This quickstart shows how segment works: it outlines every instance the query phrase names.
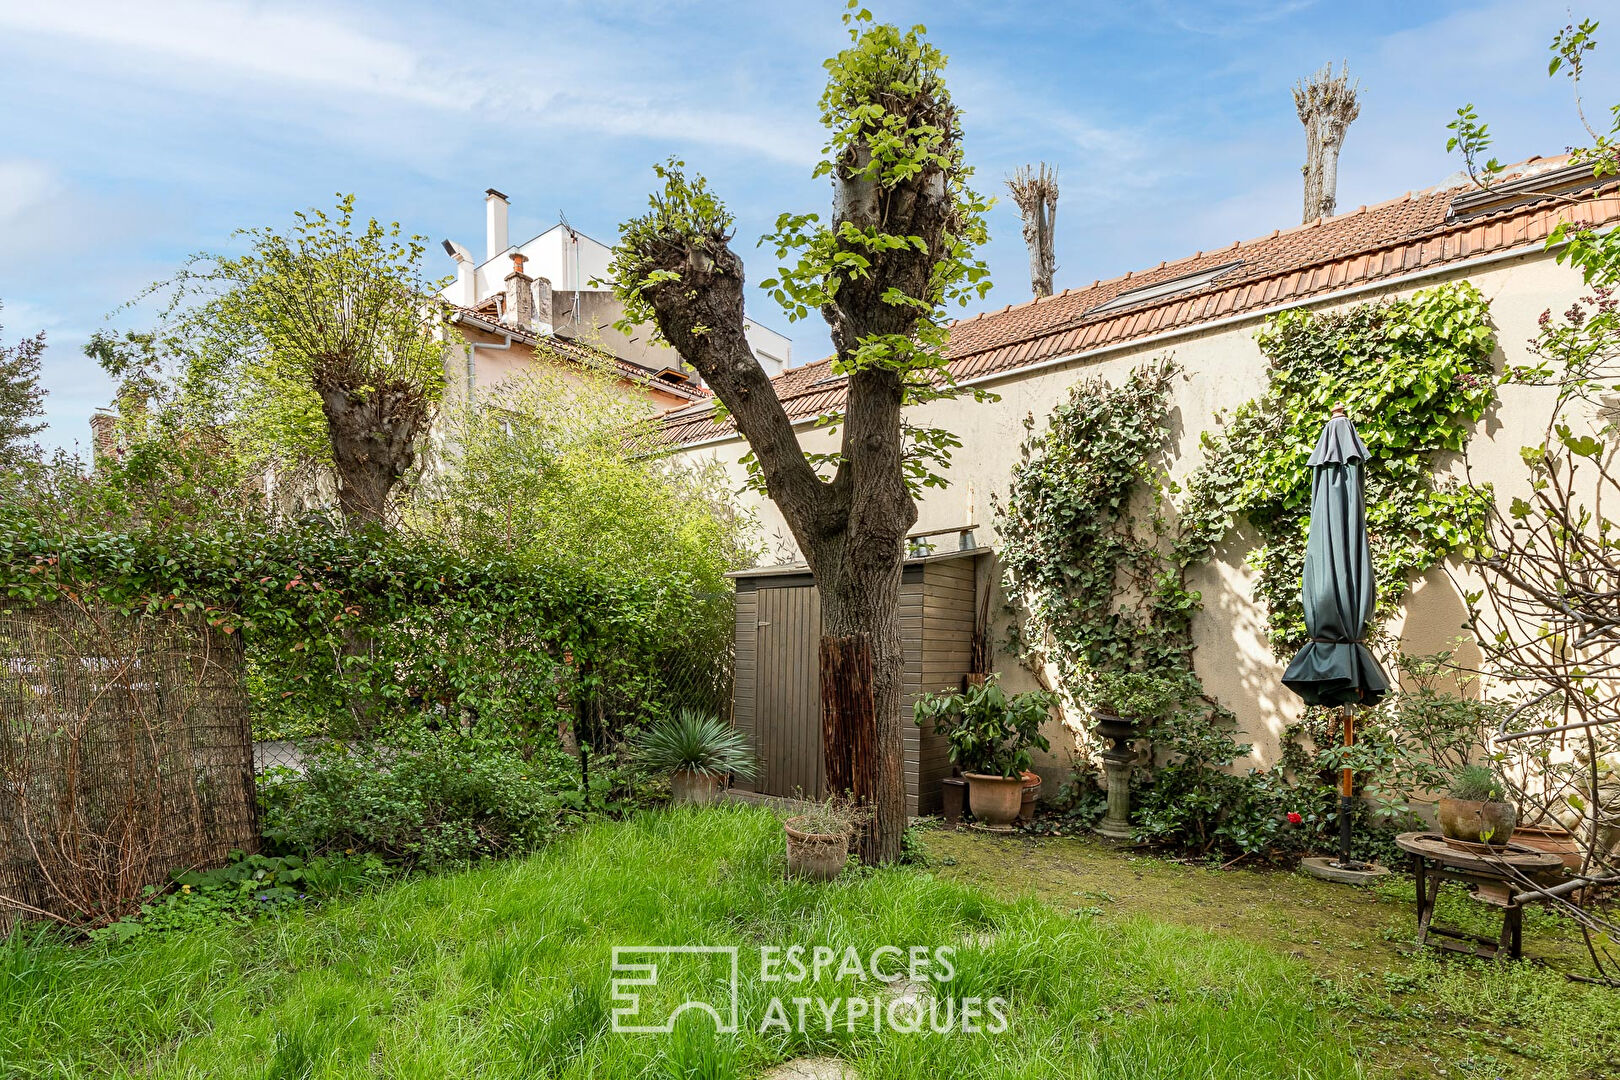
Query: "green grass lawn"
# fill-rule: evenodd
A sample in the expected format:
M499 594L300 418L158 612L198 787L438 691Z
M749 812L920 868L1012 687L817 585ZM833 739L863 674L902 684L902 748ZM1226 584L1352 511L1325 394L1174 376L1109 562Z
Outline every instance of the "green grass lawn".
M0 1077L160 1076L302 1077L377 1076L749 1077L801 1054L837 1054L864 1077L1330 1077L1363 1075L1306 962L1242 940L1168 922L1067 913L1030 898L1008 901L912 867L855 874L827 886L785 881L780 825L764 810L726 808L646 813L623 823L597 823L536 857L406 883L311 914L109 945L67 947L19 934L0 950ZM760 980L759 945L854 948L955 946L955 979L935 987L935 997L1004 997L1008 1003L1005 1033L904 1033L860 1022L857 1031L759 1032L772 996L874 997L882 985L848 976L792 986ZM610 1032L612 946L740 945L742 1032L716 1036L707 1017L689 1015L671 1036ZM719 984L711 963L672 963L648 1005L690 994L712 998Z

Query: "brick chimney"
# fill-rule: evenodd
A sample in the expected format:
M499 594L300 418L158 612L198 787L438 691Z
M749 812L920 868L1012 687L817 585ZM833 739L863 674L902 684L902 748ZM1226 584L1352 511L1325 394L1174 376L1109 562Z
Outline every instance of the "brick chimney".
M535 282L522 270L527 257L514 253L511 257L514 270L504 278L505 300L502 316L502 322L527 330L533 329L536 313Z
M97 462L105 460L117 461L122 456L117 437L118 415L106 409L99 409L90 417L90 425L92 436L93 460Z

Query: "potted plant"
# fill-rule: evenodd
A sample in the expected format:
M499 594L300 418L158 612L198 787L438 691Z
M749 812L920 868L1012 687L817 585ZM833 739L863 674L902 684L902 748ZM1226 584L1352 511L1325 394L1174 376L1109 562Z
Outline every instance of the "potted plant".
M982 824L1007 827L1019 816L1024 785L1023 771L1030 765L1030 747L1049 749L1049 742L1040 732L1056 699L1054 694L1037 690L1009 696L993 674L981 685L969 685L964 691L924 695L914 704L914 719L918 726L931 723L935 732L946 737L950 761L961 768L968 785L969 809Z
M750 778L755 774L755 763L744 735L716 715L685 707L655 722L640 735L636 748L636 756L643 766L670 776L673 801L678 804L708 804L718 800L729 775Z
M789 876L809 880L828 881L838 877L847 861L851 841L871 815L870 808L846 797L835 795L824 801L804 803L802 811L784 822L788 870Z
M1483 845L1496 848L1505 847L1515 830L1517 813L1512 803L1506 800L1505 787L1487 766L1467 763L1453 772L1446 796L1438 800L1437 813L1442 834L1447 840L1466 845Z

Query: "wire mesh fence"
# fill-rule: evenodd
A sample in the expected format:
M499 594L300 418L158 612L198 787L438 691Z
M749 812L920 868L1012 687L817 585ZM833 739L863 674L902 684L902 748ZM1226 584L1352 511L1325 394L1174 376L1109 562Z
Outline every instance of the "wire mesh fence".
M731 720L734 656L728 638L722 646L673 651L661 659L649 680L632 690L619 687L605 687L594 701L575 701L561 689L555 699L534 703L536 716L555 710L576 714L560 726L566 742L573 747L582 732L596 751L612 750L631 731L651 717L686 707ZM369 738L386 737L391 728L386 718L366 737L352 731L319 733L304 736L255 738L252 747L253 770L261 781L298 782L323 749L339 742L351 745ZM462 730L469 721L456 718L453 702L432 717L440 730ZM557 724L536 723L529 726L535 732L559 729Z
M177 613L132 616L65 602L0 615L0 929L26 914L82 925L114 921L138 908L144 887L166 881L174 870L223 862L232 849L255 850L257 829L248 702L242 687L243 653L239 639L216 632L199 619Z

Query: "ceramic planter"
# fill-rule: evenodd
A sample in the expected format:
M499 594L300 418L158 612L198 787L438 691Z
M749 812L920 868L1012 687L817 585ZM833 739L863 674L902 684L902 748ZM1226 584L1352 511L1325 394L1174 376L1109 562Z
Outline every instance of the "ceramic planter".
M1517 813L1513 805L1505 802L1466 800L1444 797L1438 800L1436 809L1442 835L1447 839L1469 844L1504 847L1514 835Z
M789 876L807 880L830 881L839 876L848 858L850 837L849 833L837 834L822 834L804 831L797 827L805 821L801 816L786 820L784 825Z
M1006 777L988 774L963 773L968 785L969 809L981 824L993 826L1009 826L1016 820L1021 806L1024 781L1022 776Z
M1021 803L1017 818L1020 823L1030 823L1033 819L1036 805L1042 782L1040 775L1026 769L1022 774L1023 785L1021 795Z
M1559 855L1567 869L1579 872L1583 863L1584 853L1576 836L1561 825L1545 826L1535 826L1519 825L1514 829L1513 838L1515 842L1534 849Z
M673 802L677 804L698 805L705 805L717 802L724 788L725 777L721 774L698 773L683 769L675 771L671 776L671 786Z

